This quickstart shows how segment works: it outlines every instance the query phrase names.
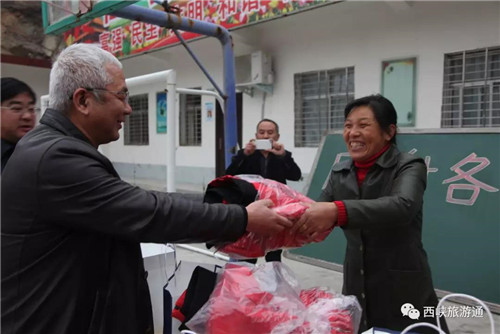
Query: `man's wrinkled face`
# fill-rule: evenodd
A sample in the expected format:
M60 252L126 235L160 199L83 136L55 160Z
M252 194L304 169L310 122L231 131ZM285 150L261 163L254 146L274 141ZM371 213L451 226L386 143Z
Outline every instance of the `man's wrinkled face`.
M34 128L36 120L36 115L35 102L30 94L26 93L21 93L10 99L6 100L1 103L1 138L12 143L17 143L26 133Z
M276 129L276 126L272 122L264 121L258 125L258 127L256 135L256 139L271 139L274 141L278 141L279 139L279 134Z
M91 130L89 130L92 142L97 145L108 143L119 139L119 132L125 120L125 116L130 114L132 110L128 102L128 90L123 72L120 68L114 65L108 65L107 70L112 79L111 83L96 91L100 98L100 102L94 99L90 116Z

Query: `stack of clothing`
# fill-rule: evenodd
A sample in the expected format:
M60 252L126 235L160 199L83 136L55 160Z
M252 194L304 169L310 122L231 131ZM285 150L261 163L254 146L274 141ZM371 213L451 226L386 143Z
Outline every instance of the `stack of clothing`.
M208 301L194 316L187 324L188 328L198 333L213 334L234 334L236 329L239 334L249 333L254 334L328 334L357 333L362 312L356 297L337 294L321 288L301 290L299 285L292 272L283 264L279 262L271 262L256 266L239 263L230 263L226 265L215 288Z

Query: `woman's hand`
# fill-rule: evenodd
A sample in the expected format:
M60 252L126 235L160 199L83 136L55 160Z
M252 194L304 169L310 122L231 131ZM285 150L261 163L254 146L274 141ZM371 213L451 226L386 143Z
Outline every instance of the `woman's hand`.
M326 231L332 228L337 221L338 215L338 208L333 202L315 202L313 203L303 203L308 207L296 224L291 228L291 234L298 233L307 236L310 240L314 240L318 234Z

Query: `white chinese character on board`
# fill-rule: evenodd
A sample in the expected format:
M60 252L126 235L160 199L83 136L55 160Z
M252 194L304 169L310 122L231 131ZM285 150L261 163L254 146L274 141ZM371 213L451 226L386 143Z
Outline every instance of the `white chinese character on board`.
M427 167L427 175L430 173L434 173L438 172L438 168L430 167L431 157L432 156L425 156L424 160ZM413 155L414 154L418 151L417 149L413 148L408 153Z
M478 197L481 189L491 192L496 192L500 190L482 182L471 176L476 173L477 173L488 166L491 162L485 157L477 157L476 153L472 153L449 169L459 174L455 176L445 180L441 183L445 184L464 179L471 183L469 184L453 184L449 185L446 198L446 202L457 204L466 205L470 206L474 204ZM456 189L467 190L471 190L473 195L468 199L455 198L453 195ZM462 171L461 167L469 163L478 163L476 166L466 171Z

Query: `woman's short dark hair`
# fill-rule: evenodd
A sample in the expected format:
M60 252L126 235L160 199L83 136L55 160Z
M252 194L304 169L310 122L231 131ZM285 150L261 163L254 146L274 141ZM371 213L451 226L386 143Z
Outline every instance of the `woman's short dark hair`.
M36 102L36 96L33 90L25 83L17 79L10 77L1 78L1 102L8 100L20 94L25 93L29 94L32 98L34 103Z
M371 95L356 99L347 104L344 111L344 115L346 120L351 111L356 108L362 106L368 106L372 111L376 119L383 131L389 132L390 125L393 124L397 127L397 113L391 101L379 94L375 95ZM396 132L390 142L396 144Z

